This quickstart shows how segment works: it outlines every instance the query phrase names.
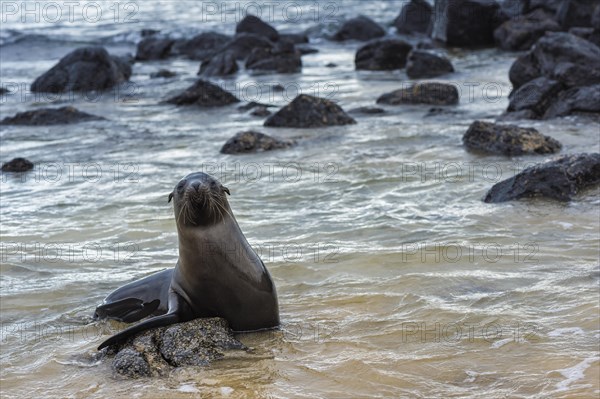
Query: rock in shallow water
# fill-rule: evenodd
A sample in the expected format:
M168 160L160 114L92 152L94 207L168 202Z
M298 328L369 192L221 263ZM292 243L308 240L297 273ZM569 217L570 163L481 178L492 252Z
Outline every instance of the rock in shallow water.
M337 41L354 40L365 41L381 37L385 35L384 29L371 19L362 15L345 22L336 33L332 36L332 40Z
M383 94L377 99L377 103L392 105L409 104L453 105L458 104L459 100L459 94L457 89L454 85L442 83L426 82L417 83L409 87L396 90L392 92Z
M3 164L1 168L2 172L12 172L16 173L25 172L33 169L34 165L32 162L24 158L19 157L13 159L10 161Z
M600 181L600 153L587 154L566 155L553 160L530 167L513 177L496 184L490 189L484 198L485 203L496 203L533 197L544 197L561 201L570 201L577 193L586 188L597 185Z
M238 133L227 141L219 151L224 154L236 154L253 153L287 148L294 145L296 141L276 138L259 132L249 131Z
M150 74L150 78L168 78L173 77L177 75L176 73L166 69L161 69L156 72L154 72Z
M355 56L355 66L357 70L392 70L405 68L408 54L412 48L410 44L404 41L397 39L381 39L369 42L358 50Z
M154 36L143 38L138 44L135 59L140 61L153 60L160 60L168 58L171 52L171 48L175 41L172 39Z
M222 89L216 85L204 80L198 80L197 82L180 94L169 99L165 102L179 106L186 105L195 105L203 107L214 107L223 106L239 102L239 100L232 94Z
M115 373L132 378L165 375L175 367L194 366L205 366L222 357L227 350L246 350L245 346L236 340L226 321L220 318L203 318L145 331L130 339L122 345L105 349L105 353L109 354L116 352L112 365Z
M494 31L494 36L496 44L501 48L505 50L529 50L533 44L548 31L560 31L561 27L551 14L541 9L537 9L531 13L523 16L518 16L510 20L505 22Z
M558 152L561 148L561 144L553 138L540 134L536 129L530 128L523 128L513 125L498 125L493 123L480 121L475 121L471 125L463 137L463 144L469 149L510 156L514 155L533 154L546 154Z
M104 120L105 118L97 116L80 111L73 107L67 106L68 107L54 108L45 108L18 113L14 116L4 118L0 123L0 125L21 125L40 126L49 125L70 124L87 121L96 120Z
M259 18L253 15L248 15L240 21L236 27L236 34L243 33L249 33L254 34L265 37L272 41L276 41L280 38L278 31L270 25Z
M410 2L404 5L400 13L393 23L399 33L407 33L405 34L419 33L423 34L427 32L430 24L433 8L426 0L411 0Z
M232 51L225 51L216 54L207 60L202 62L198 75L209 76L228 76L236 73L239 69L235 56Z
M130 65L117 57L112 56L102 47L84 47L75 50L65 56L53 67L35 80L30 87L32 92L45 92L58 93L68 91L81 91L104 90L111 88L117 84L128 80L132 72Z
M301 94L266 120L263 126L276 127L290 127L303 128L322 127L339 125L356 124L355 120L346 114L342 108L333 102L329 100L304 94Z
M432 78L449 73L454 72L454 69L450 61L446 58L433 53L421 50L414 50L409 53L406 68L407 76L412 79Z
M230 41L232 37L215 32L204 32L189 39L181 39L176 41L173 45L171 51L175 55L182 55L194 60L199 60L201 61L207 59Z

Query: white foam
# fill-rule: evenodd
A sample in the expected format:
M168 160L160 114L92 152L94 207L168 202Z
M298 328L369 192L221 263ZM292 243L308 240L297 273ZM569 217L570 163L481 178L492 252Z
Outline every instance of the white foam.
M594 357L590 358L587 358L582 361L576 365L572 367L563 369L555 370L563 375L566 379L557 384L556 387L558 391L564 391L568 389L569 385L585 377L585 370L593 363L600 360L600 357Z
M184 384L179 386L178 391L188 393L195 393L199 392L197 388L194 385L190 384Z
M506 339L495 341L497 342L492 343L491 347L492 349L496 349L501 347L513 341L513 338L506 338Z
M565 335L583 335L585 334L583 330L581 328L577 327L570 327L566 328L559 328L549 332L548 335L550 337L557 337Z
M235 391L234 390L234 389L230 387L222 387L221 386L220 391L223 396L228 396Z

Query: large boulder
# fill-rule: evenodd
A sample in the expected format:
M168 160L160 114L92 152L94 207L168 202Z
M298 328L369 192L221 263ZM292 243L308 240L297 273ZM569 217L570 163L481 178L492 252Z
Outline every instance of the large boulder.
M574 113L596 113L598 100L596 87L600 82L600 48L592 43L573 34L561 32L549 32L539 40L528 53L518 58L512 66L509 73L509 77L513 85L514 90L511 94L508 112L522 112L526 109L531 118L548 118L560 115L567 115L570 109Z
M405 68L408 54L413 47L403 40L395 39L379 39L370 42L358 49L355 58L355 65L357 70L392 70Z
M166 103L174 104L178 106L189 105L196 105L202 107L214 107L223 106L239 102L239 99L232 94L222 89L218 86L207 81L200 79L182 93L167 100Z
M226 142L221 149L220 152L224 154L238 154L253 153L288 148L296 143L292 140L287 140L276 138L259 132L249 131L238 133Z
M431 36L434 39L443 42L448 46L463 47L471 47L488 46L494 44L493 31L498 26L499 4L494 0L436 0L435 3Z
M102 47L84 47L75 50L65 56L53 67L35 80L30 87L32 92L47 92L58 93L68 91L87 91L106 90L120 83L128 80L132 72L130 65L117 57L112 56Z
M236 34L242 33L246 33L255 34L259 36L263 36L272 41L276 41L279 40L279 34L277 30L273 27L259 18L253 15L248 15L238 23L236 27Z
M455 71L450 61L446 58L431 52L420 50L413 50L409 53L406 68L406 73L409 78L414 79L431 78L453 72Z
M565 0L528 0L528 11L532 11L536 9L542 9L552 13L556 14L561 5Z
M386 31L374 21L366 16L361 15L357 17L346 21L331 38L332 40L337 41L355 40L362 41L366 41L384 36Z
M449 105L454 105L459 103L459 94L457 89L454 85L442 83L430 82L420 82L408 87L396 90L382 95L377 99L377 103L391 105L414 104Z
M174 55L182 55L193 60L197 60L201 61L209 58L229 42L233 39L229 36L215 32L204 32L189 39L182 39L175 42L171 50Z
M175 368L190 366L207 366L212 362L224 357L227 351L236 350L246 350L245 346L235 338L226 321L220 318L201 318L190 321L157 328L145 331L131 338L127 342L103 350L102 356L113 356L112 367L116 374L130 378L167 376Z
M404 5L400 13L393 23L399 33L410 34L418 33L423 34L427 33L431 20L433 8L426 0L410 0L410 2Z
M34 164L30 161L24 158L19 157L11 160L3 164L1 168L2 172L16 173L20 173L28 171L34 168Z
M260 47L254 49L246 61L245 68L252 70L268 71L280 73L295 73L300 71L302 67L301 54L296 49L293 43L285 40L280 40L275 46L269 49Z
M542 9L538 9L524 16L518 16L505 22L494 31L494 38L497 45L502 49L511 51L524 50L530 49L533 44L548 31L560 31L561 27L551 14Z
M304 94L301 94L288 104L272 115L264 122L264 126L273 127L283 127L310 128L340 125L355 124L355 120L345 113L343 109L332 101L325 99Z
M230 51L225 51L216 54L210 58L202 62L198 75L207 76L228 76L236 73L239 69L235 55Z
M135 59L140 61L153 60L159 60L168 58L170 56L172 47L176 40L155 36L154 35L142 39L138 44Z
M590 0L563 0L559 8L558 8L556 16L559 22L564 29L568 29L574 27L591 27L591 21L594 10L598 3L598 1Z
M543 135L533 128L523 128L513 125L500 125L488 122L480 121L476 121L472 123L463 137L463 143L468 149L490 153L510 156L528 154L548 154L558 152L561 148L561 144L556 140L548 136Z
M18 113L12 117L7 117L0 121L0 125L21 125L40 126L49 125L70 124L87 121L96 120L103 120L104 118L80 111L73 107L69 106L58 108L44 108Z
M495 184L484 197L484 201L488 203L496 203L533 197L544 197L561 201L570 201L578 193L585 188L597 185L600 181L600 154L596 153L589 154L565 155L553 160L530 167L513 177Z

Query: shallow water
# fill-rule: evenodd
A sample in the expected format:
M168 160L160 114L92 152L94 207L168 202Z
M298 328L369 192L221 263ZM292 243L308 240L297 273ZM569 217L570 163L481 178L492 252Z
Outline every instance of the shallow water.
M214 110L180 109L159 102L194 82L199 63L180 59L135 64L130 84L92 100L78 96L36 97L23 91L6 97L0 109L1 117L41 106L70 104L108 119L69 126L1 128L0 161L23 155L37 164L35 170L23 176L2 175L0 208L2 251L0 271L2 324L0 388L2 397L102 398L107 397L324 397L448 397L591 398L600 394L599 256L599 190L584 191L574 202L563 204L542 200L489 205L480 200L490 186L543 157L484 156L465 152L460 137L474 119L494 120L506 107L510 84L506 73L516 55L493 50L455 51L449 54L458 72L438 80L454 82L461 90L461 104L444 113L426 117L430 106L387 107L384 116L356 116L357 125L308 130L263 128L263 120L238 111L236 105ZM241 228L266 263L278 288L283 330L239 337L255 351L247 355L234 354L208 368L179 369L166 378L130 381L113 377L108 363L92 361L96 346L123 324L92 322L90 315L104 296L124 283L174 265L177 257L175 222L166 197L181 176L201 169L214 175L231 189L230 201ZM213 28L230 34L236 25L233 16L224 22L201 11L204 2L131 3L138 23L115 22L110 16L95 24L78 17L72 22L20 22L11 16L1 25L1 85L26 86L68 52L81 45L100 42L115 54L133 53L142 28L156 28L182 36ZM345 110L373 104L377 96L407 83L405 72L371 73L354 71L353 59L358 43L335 44L314 36L311 44L321 52L303 57L302 75L253 75L243 72L231 79L215 80L244 100L284 105L299 91L335 99ZM318 24L323 33L338 19L363 13L385 25L397 15L401 2L344 2L299 3L305 12L299 21L278 17L269 21L283 31L300 31ZM563 153L599 151L598 125L582 119L568 118L550 121L522 121L563 142ZM235 133L249 128L301 141L294 149L239 157L218 154L221 145ZM149 79L148 74L164 67L180 73L173 79ZM284 94L267 89L277 82L288 88ZM99 2L105 15L111 15L113 3Z

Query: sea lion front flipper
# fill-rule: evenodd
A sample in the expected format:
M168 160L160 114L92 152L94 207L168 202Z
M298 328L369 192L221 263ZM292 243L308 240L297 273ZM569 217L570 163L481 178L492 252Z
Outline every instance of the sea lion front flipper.
M185 301L178 294L173 291L169 292L169 309L168 313L163 315L154 317L122 331L103 342L98 348L98 351L105 347L123 342L140 332L153 328L169 325L185 321L190 320L190 316L189 307Z
M98 306L96 309L94 316L95 319L103 319L107 318L129 323L131 323L142 319L150 315L159 307L160 303L159 298L150 302L143 302L142 300L135 298L126 298L117 301Z

